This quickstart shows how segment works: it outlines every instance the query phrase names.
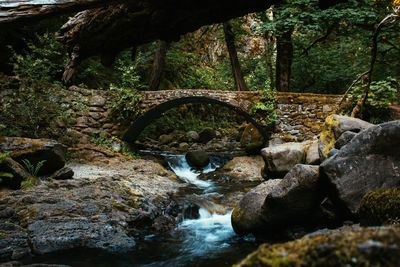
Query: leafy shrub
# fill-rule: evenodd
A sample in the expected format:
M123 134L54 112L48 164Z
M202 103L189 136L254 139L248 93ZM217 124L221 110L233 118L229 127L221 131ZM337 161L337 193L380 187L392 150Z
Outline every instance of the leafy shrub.
M265 87L262 92L262 94L261 101L254 103L251 109L251 113L257 117L259 121L262 125L267 126L274 125L277 119L276 108L276 90L271 88L269 82L267 82Z
M373 123L381 123L389 119L389 113L388 106L397 102L397 91L400 87L400 83L395 79L391 77L389 77L384 80L378 81L374 81L371 83L370 90L366 103L364 110L363 118L368 120ZM364 93L364 85L361 83L355 85L352 91L348 96L348 100L353 103L356 103L358 99L362 97Z
M39 161L36 165L33 165L28 159L24 159L23 161L22 159L23 165L24 163L25 168L31 175L36 177L39 171L44 164L45 164L46 160Z
M116 120L123 122L127 122L134 119L140 112L139 104L142 99L141 95L136 89L123 87L117 87L113 85L110 88L113 94L113 98L111 104L111 109L114 116Z

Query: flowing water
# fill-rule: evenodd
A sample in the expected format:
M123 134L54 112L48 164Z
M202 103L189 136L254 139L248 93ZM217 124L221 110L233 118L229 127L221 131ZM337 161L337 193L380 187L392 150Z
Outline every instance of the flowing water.
M137 245L133 252L121 255L111 255L88 250L78 250L48 255L41 262L68 264L72 266L138 266L145 267L172 266L229 266L244 258L247 254L256 249L257 245L255 241L251 236L245 237L239 237L234 233L231 223L231 210L218 203L214 203L210 196L223 196L228 193L234 193L238 190L237 186L228 186L214 181L199 179L199 174L211 173L225 161L218 157L212 157L209 165L202 170L192 170L182 155L163 154L165 159L171 168L182 181L189 184L188 188L181 192L181 198L189 200L191 196L204 201L195 202L199 207L197 218L185 218L172 232L165 234L154 234L145 236L142 240L137 240ZM219 207L220 212L215 212L215 207Z

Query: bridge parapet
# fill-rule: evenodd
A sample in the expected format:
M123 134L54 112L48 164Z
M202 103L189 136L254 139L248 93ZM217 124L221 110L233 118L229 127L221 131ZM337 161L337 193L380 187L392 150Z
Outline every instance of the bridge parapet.
M249 112L251 108L253 103L260 101L261 97L261 93L257 91L227 91L219 90L188 89L184 90L171 90L149 91L145 91L141 92L143 99L139 107L145 111L150 109L165 102L185 97L206 97L214 99L223 102L227 103L240 108L244 111Z

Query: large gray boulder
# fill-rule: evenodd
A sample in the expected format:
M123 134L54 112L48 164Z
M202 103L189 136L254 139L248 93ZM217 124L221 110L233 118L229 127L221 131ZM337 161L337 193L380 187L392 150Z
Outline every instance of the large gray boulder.
M232 221L232 225L236 233L241 234L245 234L261 230L264 224L262 218L262 207L264 203L266 196L272 192L279 184L281 180L274 179L276 180L269 180L263 183L256 187L246 194L233 211L231 219Z
M51 174L65 166L65 159L66 147L56 141L47 139L35 139L15 137L0 137L0 151L9 152L11 158L22 164L22 160L28 160L34 167L41 161L45 161L43 165L39 170L38 175L47 175Z
M307 224L312 216L317 210L324 196L322 192L319 180L319 167L317 166L298 164L281 180L269 180L270 183L264 183L251 192L247 193L234 210L232 216L232 224L235 231L239 234L246 234L248 233L261 234L273 233L284 229L289 226Z
M355 118L335 114L327 117L323 126L319 141L319 152L321 160L322 161L326 160L331 149L335 148L336 145L338 149L343 146L352 139L350 137L350 132L355 134L361 131L373 126L374 125L368 122ZM345 133L346 136L341 137ZM339 142L336 144L337 140Z
M369 191L386 188L400 187L400 121L393 121L382 124L373 126L363 131L356 136L334 156L328 159L320 165L322 178L326 184L333 200L341 207L343 207L353 215L358 213L362 197Z
M262 181L264 180L261 174L261 171L265 164L261 156L243 156L241 157L236 157L226 163L223 167L224 172L229 176L233 178L231 182L251 182Z
M33 252L37 254L42 254L80 247L95 248L110 252L127 252L135 246L134 238L127 236L126 232L121 229L117 226L113 226L109 224L96 222L94 223L86 219L76 218L78 219L56 219L36 221L27 228L30 235L30 240Z
M263 157L265 162L265 166L264 171L267 177L282 177L292 169L296 164L300 164L304 162L306 155L306 147L305 143L286 143L282 144L268 147L261 150L261 154Z

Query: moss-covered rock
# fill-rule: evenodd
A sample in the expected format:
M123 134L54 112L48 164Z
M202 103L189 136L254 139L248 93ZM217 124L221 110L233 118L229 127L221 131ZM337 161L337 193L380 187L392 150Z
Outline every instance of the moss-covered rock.
M392 188L394 189L379 190L367 193L363 198L361 202L359 213L360 219L361 224L366 225L379 225L395 223L400 223L400 188Z
M310 266L319 266L323 267L336 266L398 266L398 262L400 253L400 226L393 226L391 227L369 228L345 228L338 230L328 231L324 233L309 235L298 240L281 244L270 245L264 244L240 263L235 267L256 266L285 267Z

